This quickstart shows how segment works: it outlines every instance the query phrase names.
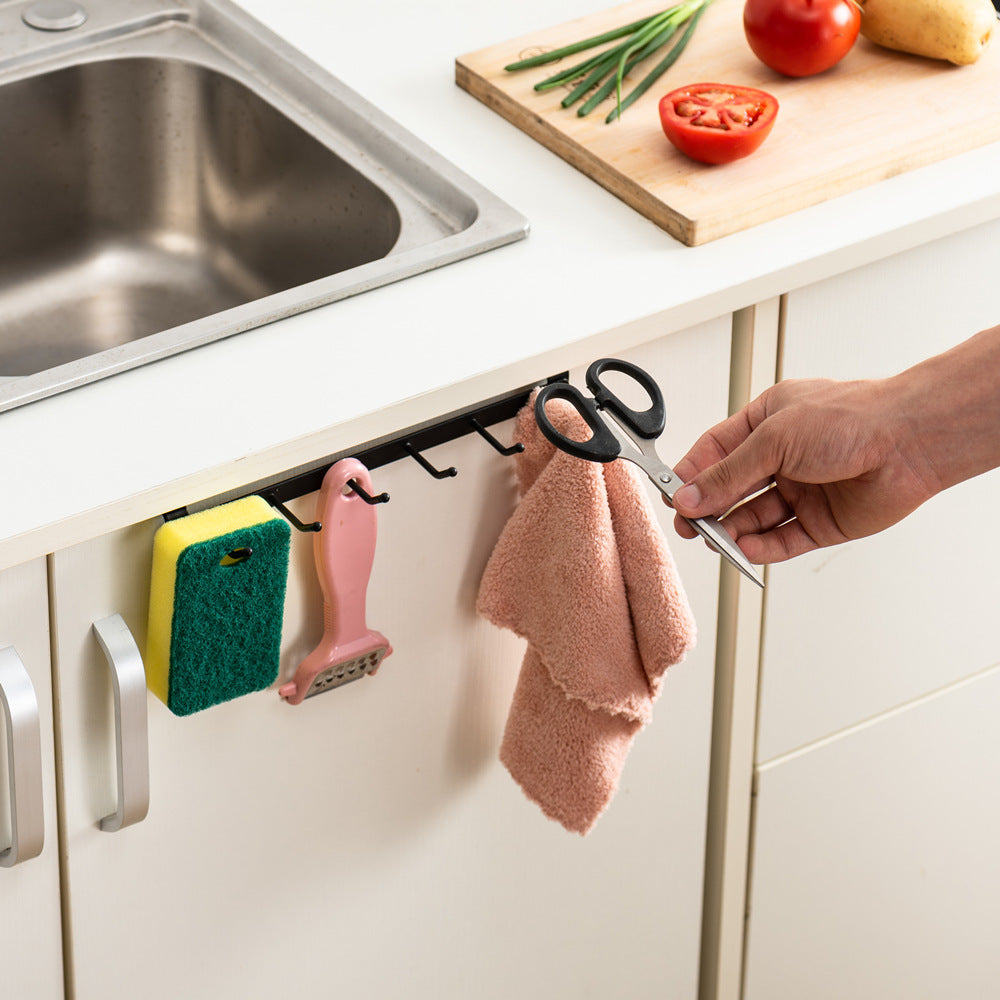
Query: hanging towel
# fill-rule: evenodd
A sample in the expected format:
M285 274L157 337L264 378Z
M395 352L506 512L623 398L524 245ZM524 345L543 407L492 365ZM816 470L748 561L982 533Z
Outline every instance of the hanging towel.
M586 462L556 449L537 429L533 397L517 416L517 438L526 446L516 460L520 499L490 557L480 585L477 610L495 625L513 631L528 643L501 744L500 759L529 798L570 831L587 833L612 799L635 733L648 723L667 668L680 661L695 642L695 624L669 550L644 486L630 463L619 460L606 464ZM577 413L562 400L547 404L549 417L560 432L583 441L590 433Z

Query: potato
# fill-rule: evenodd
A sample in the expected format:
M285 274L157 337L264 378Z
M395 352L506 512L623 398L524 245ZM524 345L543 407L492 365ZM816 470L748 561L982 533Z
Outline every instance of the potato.
M986 48L997 21L997 13L991 0L859 0L862 7L861 34L876 44L892 49L927 57L949 61L957 65L966 65L975 62Z

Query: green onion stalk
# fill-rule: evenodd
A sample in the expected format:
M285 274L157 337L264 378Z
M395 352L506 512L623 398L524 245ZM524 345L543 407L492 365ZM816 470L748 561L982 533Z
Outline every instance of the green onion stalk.
M609 123L621 117L624 111L652 86L677 60L690 40L701 16L713 0L686 0L660 12L580 41L507 65L504 70L513 72L545 65L593 48L615 42L619 42L535 84L534 89L541 92L572 84L572 89L561 102L562 107L569 108L590 93L595 92L576 110L579 116L587 115L614 91L616 95L616 106L604 120ZM627 74L639 64L669 46L664 56L633 90L623 97L622 84ZM682 26L685 30L675 39Z

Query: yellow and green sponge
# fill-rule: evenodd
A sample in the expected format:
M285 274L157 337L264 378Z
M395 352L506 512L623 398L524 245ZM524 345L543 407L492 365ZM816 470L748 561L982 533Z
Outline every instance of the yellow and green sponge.
M187 715L273 684L278 672L291 528L261 497L252 496L163 523L154 536L148 632L145 663L148 687L177 715Z

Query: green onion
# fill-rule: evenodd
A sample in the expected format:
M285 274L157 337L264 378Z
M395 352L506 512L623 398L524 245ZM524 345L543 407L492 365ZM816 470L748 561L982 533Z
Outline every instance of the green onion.
M591 73L582 80L561 102L561 106L565 108L569 107L595 86L616 66L617 62L613 57L608 57L600 62Z
M678 22L668 21L665 27L654 36L647 44L643 46L626 62L621 65L621 74L617 73L607 79L601 88L577 111L578 115L583 116L590 112L614 90L617 96L617 105L621 106L621 83L625 75L650 55L663 47L678 30Z
M535 90L544 91L580 78L596 67L600 66L609 60L613 61L614 57L602 52L590 57L586 60L541 81L533 86Z
M573 84L571 91L561 102L562 107L568 108L592 90L597 89L576 112L582 116L588 114L615 90L616 106L605 120L610 122L616 119L656 81L678 58L690 39L701 16L712 0L686 0L660 12L592 37L507 65L505 69L512 72L544 65L600 45L623 40L568 68L560 71L534 85L535 90L542 91ZM622 93L623 78L635 67L668 44L683 24L687 29L657 66L623 100Z
M653 15L578 42L507 65L504 70L515 71L531 68L549 63L565 57L625 36L642 27L657 15Z
M615 109L610 112L604 122L609 123L620 117L624 110L645 93L678 59L693 34L698 22L711 0L708 1L697 9L691 18L683 35L663 59L629 94L624 100L620 100Z

